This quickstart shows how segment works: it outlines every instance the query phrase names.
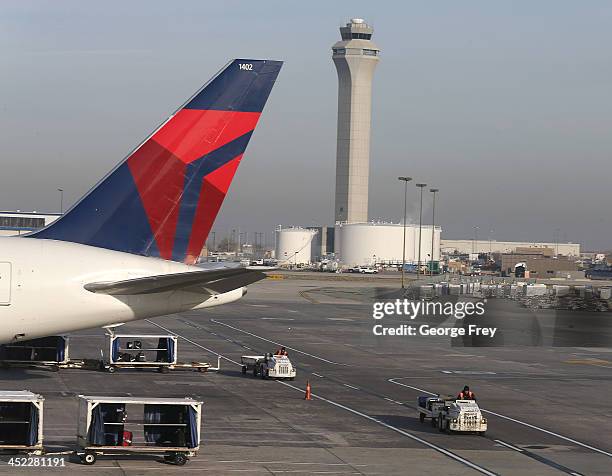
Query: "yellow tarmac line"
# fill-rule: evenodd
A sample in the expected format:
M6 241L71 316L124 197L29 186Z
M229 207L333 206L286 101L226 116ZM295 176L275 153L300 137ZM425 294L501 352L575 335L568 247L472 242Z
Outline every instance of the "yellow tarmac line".
M612 362L606 360L594 358L589 358L587 359L572 359L564 361L563 363L569 364L586 365L590 365L600 367L608 368L612 368Z

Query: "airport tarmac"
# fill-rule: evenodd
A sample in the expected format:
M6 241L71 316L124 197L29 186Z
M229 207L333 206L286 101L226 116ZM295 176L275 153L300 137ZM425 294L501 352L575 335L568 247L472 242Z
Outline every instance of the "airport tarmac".
M100 458L93 467L66 460L66 467L46 470L66 474L232 474L406 475L533 474L609 475L612 461L611 348L545 347L456 347L443 337L373 337L372 299L392 293L394 282L268 279L249 287L248 295L236 303L212 309L130 323L121 328L121 333L174 333L179 335L179 361L216 361L216 354L222 357L220 373L176 371L165 374L149 371L122 370L112 373L65 369L56 373L44 370L18 369L0 370L0 388L7 390L29 390L45 395L45 446L54 449L72 448L76 438L76 394L95 394L171 397L191 396L205 402L201 452L184 467L169 466L152 457ZM456 394L466 383L474 390L490 424L486 436L446 434L419 422L414 400L420 395L431 393ZM280 345L286 346L299 374L293 382L267 381L240 374L240 355L273 351ZM70 339L72 358L96 358L105 343L103 329L79 332ZM17 468L8 466L9 456L1 456L0 474L40 474L40 468ZM312 384L313 401L303 400L307 380Z

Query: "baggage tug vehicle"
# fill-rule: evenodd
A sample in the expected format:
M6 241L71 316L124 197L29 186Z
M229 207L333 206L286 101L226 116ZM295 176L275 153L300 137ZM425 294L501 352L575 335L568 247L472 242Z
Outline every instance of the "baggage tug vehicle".
M464 433L471 432L475 432L481 435L485 435L487 428L487 420L482 414L478 405L475 400L470 400L456 399L452 397L428 396L418 396L417 403L421 424L427 418L431 419L432 426L437 427L440 432L459 432Z
M245 355L241 357L242 369L242 373L245 374L251 370L254 376L260 375L262 379L270 378L285 379L293 380L296 375L296 370L287 355L273 355L268 353L264 355Z

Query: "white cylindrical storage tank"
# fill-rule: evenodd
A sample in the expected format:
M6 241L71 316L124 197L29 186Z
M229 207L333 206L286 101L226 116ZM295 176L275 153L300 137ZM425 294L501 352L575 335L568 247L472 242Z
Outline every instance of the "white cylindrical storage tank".
M403 244L404 228L402 224L358 223L360 224L344 224L337 227L342 245L340 253L340 260L344 265L353 266L360 266L384 263L393 264L401 264L403 257ZM405 258L407 263L417 263L419 246L419 225L406 224L406 235ZM432 225L422 225L421 230L421 263L424 264L432 259ZM433 260L437 262L440 258L440 228L436 227L433 231L434 239Z
M276 258L280 265L301 265L311 263L311 242L316 232L315 230L296 227L276 230Z

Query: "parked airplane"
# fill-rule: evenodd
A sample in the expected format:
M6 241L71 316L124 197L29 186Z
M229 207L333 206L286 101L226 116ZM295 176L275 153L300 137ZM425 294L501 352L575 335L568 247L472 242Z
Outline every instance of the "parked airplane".
M0 344L219 305L235 301L246 293L245 286L263 278L262 272L239 268L204 269L195 265L282 65L279 61L238 59L231 62L168 119L63 216L45 228L25 236L0 238Z

